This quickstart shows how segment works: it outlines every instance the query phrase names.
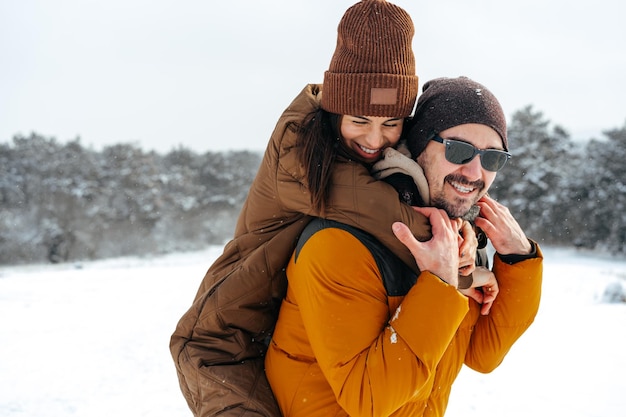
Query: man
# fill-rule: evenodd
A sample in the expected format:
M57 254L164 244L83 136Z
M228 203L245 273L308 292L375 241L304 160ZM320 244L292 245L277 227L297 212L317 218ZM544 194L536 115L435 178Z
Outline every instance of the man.
M537 244L529 240L509 211L486 194L496 175L509 157L504 114L495 97L483 86L468 78L438 79L426 84L417 104L414 125L408 134L407 144L423 171L412 172L412 178L422 178L419 199L432 208L415 208L430 219L433 238L419 243L402 223L394 223L393 232L411 251L421 271L417 276L369 234L338 222L316 219L305 228L287 269L289 285L266 359L266 370L272 389L284 416L334 415L367 416L440 416L444 414L453 382L464 364L480 372L490 372L500 364L512 345L532 323L539 307L542 273L542 254ZM500 289L488 315L480 313L481 305L458 290L458 218L467 215L475 205L480 209L474 224L483 230L497 252L493 260L493 271Z

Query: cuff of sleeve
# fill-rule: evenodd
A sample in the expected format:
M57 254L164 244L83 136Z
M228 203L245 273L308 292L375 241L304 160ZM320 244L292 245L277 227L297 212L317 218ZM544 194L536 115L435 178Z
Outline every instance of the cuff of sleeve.
M528 259L532 259L537 257L537 246L535 242L529 239L532 248L530 254L510 254L504 255L498 254L498 256L502 262L511 265Z

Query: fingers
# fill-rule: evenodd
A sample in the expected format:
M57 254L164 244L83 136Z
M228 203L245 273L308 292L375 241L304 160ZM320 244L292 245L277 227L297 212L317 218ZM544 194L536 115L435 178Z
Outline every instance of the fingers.
M470 240L462 238L460 239L459 254L462 258L464 258L470 254L470 253L475 252L476 248L473 248L473 244L470 236ZM474 240L476 240L475 234L474 236Z
M458 290L463 294L472 299L481 305L480 314L483 315L488 315L495 300L497 296L497 291L489 291L489 289L485 288L480 289L476 288L471 288L463 290Z
M460 290L458 291L460 292L466 296L475 300L478 304L482 304L483 302L484 297L482 292L476 288L470 288L466 289Z
M483 293L484 297L483 299L483 303L481 307L481 315L488 315L495 299L496 299L499 292L499 287L498 289L497 283L495 286L483 287Z
M394 222L392 225L392 230L394 234L401 242L407 246L412 243L412 240L416 240L410 230L408 226L401 222Z
M495 228L493 222L496 217L495 213L492 207L489 202L483 201L484 197L477 204L480 208L480 212L478 216L475 220L475 224L479 227L489 236L493 233Z
M468 276L473 273L476 269L475 260L472 258L467 259L469 260L465 260L465 258L464 258L460 260L459 274L464 276Z
M481 314L485 315L489 314L489 313L494 301L497 297L499 293L499 288L498 283L494 275L490 271L490 275L494 277L489 280L487 284L482 287L482 291L484 296L483 300L483 304L481 308Z
M484 302L481 307L481 315L488 315L493 304L493 301L489 302Z
M465 295L474 299L477 303L481 304L481 315L487 315L489 313L494 301L497 297L499 293L499 288L497 280L494 273L485 267L477 267L473 274L473 287L467 290L461 291Z
M485 195L479 199L478 203L481 203L482 205L491 206L493 207L497 205L500 205L500 203L499 203L488 195Z
M469 222L465 221L461 221L459 232L460 234L459 241L460 239L459 256L459 272L463 275L468 275L475 270L476 253L478 246L478 240L475 231Z
M432 207L418 207L414 206L412 209L422 214L428 218L432 228L433 228L433 234L435 233L435 229L441 230L445 228L451 228L454 221L450 219L444 210L439 209Z
M471 225L468 221L462 221L460 225L459 231L461 236L466 240L472 235L475 235L474 231Z
M392 225L393 233L410 251L414 257L418 266L421 271L428 271L436 275L441 279L452 286L457 287L459 262L458 249L458 229L453 226L445 211L433 208L413 208L427 217L431 225L432 233L432 238L424 242L417 241L405 225L397 222Z
M491 224L495 224L500 220L498 219L505 211L509 211L507 208L491 198L484 195L477 203L480 209L478 218L489 221Z
M496 251L501 254L525 254L530 253L532 247L521 227L508 208L490 198L483 197L478 203L480 209L480 213L475 222L486 234Z

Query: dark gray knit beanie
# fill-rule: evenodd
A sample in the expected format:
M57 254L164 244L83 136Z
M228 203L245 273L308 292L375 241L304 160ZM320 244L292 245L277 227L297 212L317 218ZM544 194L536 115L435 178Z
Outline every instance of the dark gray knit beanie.
M407 138L407 145L413 157L417 157L426 147L431 135L462 124L474 123L487 125L492 128L500 135L504 149L508 151L506 120L502 109L497 99L485 86L466 77L448 78L432 79L423 85L423 92L418 99L414 117Z

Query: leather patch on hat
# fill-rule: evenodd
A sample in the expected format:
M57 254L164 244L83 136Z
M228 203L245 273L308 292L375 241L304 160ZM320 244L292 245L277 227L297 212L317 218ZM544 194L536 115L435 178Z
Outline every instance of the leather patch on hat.
M370 105L395 105L397 101L397 88L372 88L371 92Z

